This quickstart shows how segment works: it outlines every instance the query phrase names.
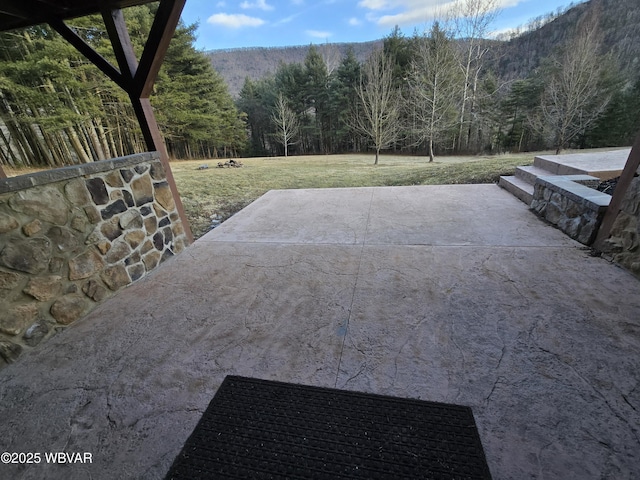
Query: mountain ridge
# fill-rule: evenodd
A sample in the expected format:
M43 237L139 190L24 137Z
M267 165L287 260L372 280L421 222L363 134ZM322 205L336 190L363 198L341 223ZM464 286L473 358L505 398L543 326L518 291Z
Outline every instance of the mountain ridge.
M623 76L632 82L637 78L640 65L640 2L636 0L592 0L570 7L562 14L534 29L507 40L487 39L487 43L492 45L491 54L486 66L503 80L511 80L525 77L567 39L574 26L587 14L596 10L602 35L602 52L611 52L616 58ZM303 63L310 45L296 45L284 47L244 47L205 51L212 65L225 81L232 96L237 98L246 78L254 80L275 72L280 63ZM341 59L351 47L360 63L364 61L373 49L383 44L384 39L365 42L313 44L323 56L335 56L337 50Z

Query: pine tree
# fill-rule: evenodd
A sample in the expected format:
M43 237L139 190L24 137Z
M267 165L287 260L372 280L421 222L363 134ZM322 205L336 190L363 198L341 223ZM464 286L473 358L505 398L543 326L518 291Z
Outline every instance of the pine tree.
M212 67L207 57L193 47L196 25L186 27L181 25L176 30L162 68L158 77L156 90L152 101L156 107L158 122L161 128L166 134L167 147L171 155L180 158L196 158L224 156L237 156L244 147L244 126L234 103L223 80Z

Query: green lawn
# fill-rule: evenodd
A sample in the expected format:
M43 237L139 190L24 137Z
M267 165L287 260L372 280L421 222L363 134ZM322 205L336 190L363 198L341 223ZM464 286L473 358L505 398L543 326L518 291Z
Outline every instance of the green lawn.
M241 159L243 168L216 168L219 160L199 161L172 161L172 169L194 236L198 238L210 229L212 215L218 215L224 220L268 191L274 189L324 188L347 187L451 184L496 183L500 175L512 175L516 166L533 164L534 153L493 156L441 157L430 163L423 157L387 155L381 157L379 165L373 165L373 156L366 154L253 158ZM208 164L208 169L198 170L199 165Z

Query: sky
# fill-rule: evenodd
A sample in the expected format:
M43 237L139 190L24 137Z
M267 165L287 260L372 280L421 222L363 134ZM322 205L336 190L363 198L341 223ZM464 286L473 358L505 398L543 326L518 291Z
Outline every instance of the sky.
M377 40L389 35L397 24L404 35L410 36L416 31L421 32L428 30L437 12L442 12L452 0L220 0L187 0L182 15L183 21L187 24L198 23L196 47L201 50L224 49L246 47L273 47L331 43L362 42ZM534 18L570 5L571 0L492 0L499 6L499 12L491 27L492 31L499 33L525 24ZM586 0L574 0L575 4Z

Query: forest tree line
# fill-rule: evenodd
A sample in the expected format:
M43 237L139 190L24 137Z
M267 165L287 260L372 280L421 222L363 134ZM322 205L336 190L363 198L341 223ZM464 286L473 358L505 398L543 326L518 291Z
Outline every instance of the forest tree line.
M323 154L371 151L377 154L385 150L435 157L442 154L520 151L629 145L640 127L640 76L619 69L618 58L602 49L603 38L597 8L580 17L552 52L522 78L507 78L499 71L501 42L487 39L495 13L496 0L458 0L456 11L448 12L427 31L406 38L396 27L366 61L359 61L352 51L343 56L338 49L309 47L303 63L281 63L273 74L254 80L247 78L235 103L222 77L213 69L207 56L194 48L196 26L179 24L150 98L171 158L181 159L294 154ZM146 147L127 95L46 25L0 34L0 163L13 166L57 166L94 161L144 151ZM70 21L70 26L100 53L115 64L109 39L99 15ZM141 54L157 6L149 5L124 9L134 48Z
M434 23L429 31L406 38L396 27L383 41L382 48L364 62L358 62L351 52L338 61L324 50L310 46L304 63L280 64L275 73L257 80L246 79L237 102L238 108L245 113L250 135L251 155L316 154L370 151L386 150L429 156L432 161L436 154L473 154L555 149L625 146L631 144L640 127L640 74L631 75L619 68L618 58L604 51L600 15L596 2L565 32L564 39L524 77L507 79L498 71L501 41L486 40L494 15L495 0L459 0L457 9Z
M101 160L146 151L146 145L127 94L46 24L0 34L0 163L11 166L44 166L55 167ZM170 156L174 158L210 158L220 156L238 156L244 151L247 142L244 121L237 110L224 82L211 66L206 56L194 48L196 26L180 25L175 32L155 85L151 101ZM117 64L102 18L98 15L79 18L68 22L69 26L99 53L113 64ZM123 9L133 46L139 58L150 30L158 4Z

